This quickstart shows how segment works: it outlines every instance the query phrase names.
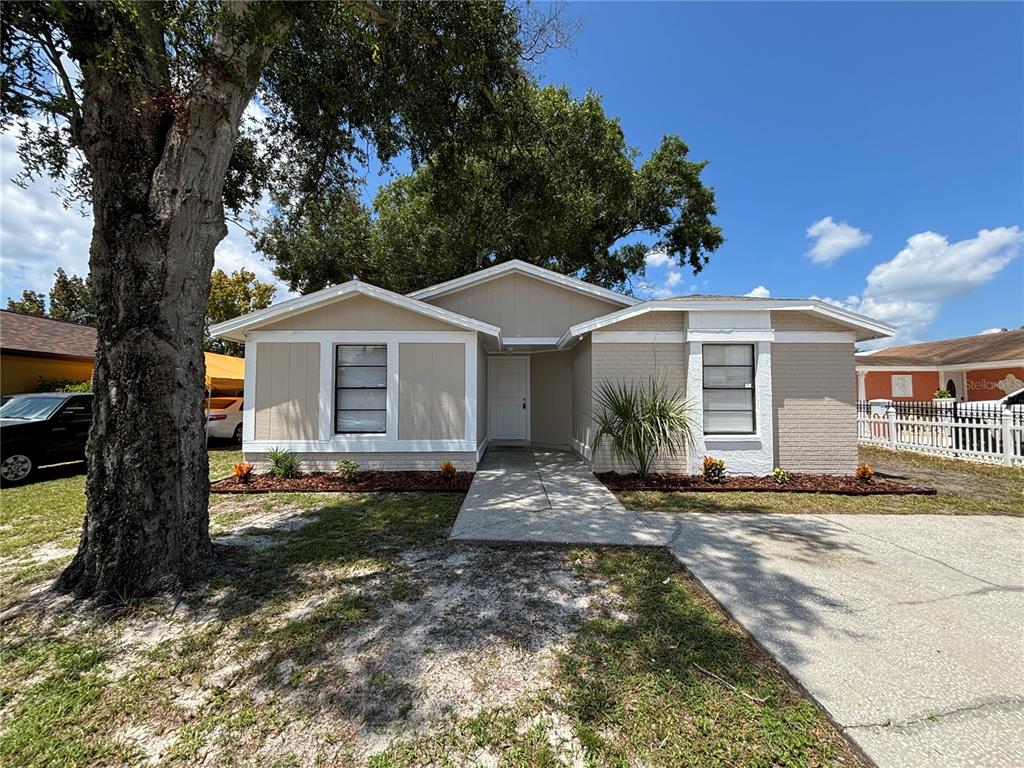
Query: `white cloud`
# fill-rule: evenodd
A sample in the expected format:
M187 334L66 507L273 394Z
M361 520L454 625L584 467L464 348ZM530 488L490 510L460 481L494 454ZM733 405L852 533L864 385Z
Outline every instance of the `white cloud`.
M674 288L680 285L684 281L684 277L681 272L675 270L671 270L666 274L665 285L670 288Z
M981 331L978 335L985 335L1004 332L1008 329L1002 328L989 328Z
M83 276L87 274L92 225L91 212L65 208L54 193L55 183L45 178L22 188L10 181L24 168L17 156L16 134L13 128L0 135L0 287L5 306L7 297L19 297L24 289L48 293L57 267L63 267L65 271ZM241 228L229 222L229 234L219 245L215 253L215 265L230 272L244 266L254 272L260 280L273 283L278 286L275 302L290 296L285 285L274 277L267 261L252 248L249 238Z
M672 258L666 251L649 251L645 257L645 263L648 268L654 268L665 267L672 263Z
M950 243L946 237L932 232L923 232L910 237L905 248L889 261L876 265L867 276L867 285L860 295L849 296L844 300L822 299L888 323L898 328L893 339L874 342L872 346L887 346L910 343L921 340L930 324L937 316L944 302L971 292L990 280L1019 255L1024 244L1024 235L1018 226L979 231L976 237Z
M766 298L770 297L770 290L763 285L759 285L744 295L747 297Z
M815 241L807 254L814 263L831 263L850 251L869 244L873 236L843 222L835 223L830 215L813 223L806 231L806 237Z

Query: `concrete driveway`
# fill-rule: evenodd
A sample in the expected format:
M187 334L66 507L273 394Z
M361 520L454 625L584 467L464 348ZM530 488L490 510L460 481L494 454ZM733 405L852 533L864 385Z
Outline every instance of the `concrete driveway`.
M1024 520L1005 517L904 516L825 516L637 513L639 518L660 535L675 555L828 712L847 734L880 766L1023 766L1024 756Z

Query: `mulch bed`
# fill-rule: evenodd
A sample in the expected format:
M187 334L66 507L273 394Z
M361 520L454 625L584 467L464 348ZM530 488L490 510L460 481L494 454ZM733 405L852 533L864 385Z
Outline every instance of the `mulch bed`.
M700 475L666 474L652 474L645 480L634 474L623 475L613 472L597 473L598 478L610 489L616 491L742 492L817 493L856 496L888 494L893 495L936 495L935 489L877 478L865 483L855 477L790 473L788 482L780 484L771 477L728 476L721 484L710 483Z
M305 473L293 478L281 479L269 474L253 475L248 483L242 483L232 476L210 484L210 493L226 493L325 492L467 492L473 477L473 472L459 472L451 479L445 479L436 471L407 471L395 472L367 471L356 473L353 479L347 482L335 474L319 472Z

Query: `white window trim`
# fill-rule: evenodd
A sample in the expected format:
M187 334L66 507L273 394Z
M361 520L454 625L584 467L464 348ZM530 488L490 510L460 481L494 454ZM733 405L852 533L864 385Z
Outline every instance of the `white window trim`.
M754 389L755 393L755 433L735 435L717 434L705 435L703 431L703 342L696 341L689 344L686 389L698 428L695 432L693 449L690 455L690 472L701 473L701 460L705 454L726 460L726 472L750 475L769 475L774 467L774 450L771 342L737 338L730 341L736 343L753 343L755 347Z
M479 447L476 440L477 366L478 345L476 333L456 331L254 331L246 335L245 399L243 405L243 452L262 452L276 447L306 453L375 452L477 452ZM399 343L456 343L464 344L465 385L465 431L462 439L400 439L398 435L400 380ZM256 440L255 433L256 379L257 344L274 342L315 342L320 344L318 440ZM334 433L334 409L335 347L340 344L363 344L386 345L388 372L386 433L340 434Z

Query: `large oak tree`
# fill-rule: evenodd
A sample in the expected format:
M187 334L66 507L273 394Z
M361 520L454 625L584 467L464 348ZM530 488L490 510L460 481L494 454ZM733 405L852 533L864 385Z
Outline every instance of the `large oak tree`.
M645 257L652 248L663 251L677 263L698 272L724 240L715 222L715 192L700 179L706 163L689 159L689 147L677 136L668 134L647 158L628 144L618 120L605 114L600 98L591 92L577 100L566 89L523 80L501 93L496 111L484 116L480 141L456 158L430 157L410 174L398 178L377 192L371 213L348 191L300 208L283 199L257 239L257 246L276 262L276 273L294 289L306 292L356 276L399 292L411 291L514 258L521 259L610 288L629 289L631 278L644 275Z
M183 586L204 572L211 558L207 504L207 459L203 421L203 330L215 247L226 234L225 213L253 202L268 187L285 194L295 208L352 186L352 163L371 150L384 162L406 150L413 158L442 157L466 147L503 89L516 80L522 48L521 10L501 3L382 3L366 0L333 3L139 1L4 3L0 9L2 129L18 129L20 153L28 179L45 174L61 179L68 195L88 198L94 219L89 268L99 324L94 379L96 398L88 450L87 513L78 552L56 586L77 595L112 601Z

